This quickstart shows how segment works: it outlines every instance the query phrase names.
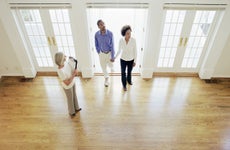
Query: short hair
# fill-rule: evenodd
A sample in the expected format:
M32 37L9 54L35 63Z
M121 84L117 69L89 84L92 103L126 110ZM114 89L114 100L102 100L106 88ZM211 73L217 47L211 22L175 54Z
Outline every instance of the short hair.
M126 32L129 30L133 31L132 30L130 25L126 25L122 27L121 31L121 35L124 36L125 36Z
M99 23L104 21L101 19L100 18L97 22L98 27L99 25Z
M59 66L65 65L64 64L64 58L65 56L63 52L57 52L55 55L55 63Z

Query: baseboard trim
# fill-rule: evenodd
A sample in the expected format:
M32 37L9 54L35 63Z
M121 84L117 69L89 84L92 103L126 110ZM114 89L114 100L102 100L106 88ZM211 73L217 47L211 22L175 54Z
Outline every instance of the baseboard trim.
M0 82L9 81L7 80L12 81L16 81L14 80L19 81L20 81L24 79L27 79L23 76L2 76L0 80L2 81Z
M58 72L37 72L36 76L58 76L57 73Z
M37 72L36 76L58 76L57 72ZM80 72L78 72L77 76L82 76L82 73Z
M153 75L153 77L198 77L198 73L193 73L177 72L179 73L171 72L154 72ZM37 72L36 76L58 76L56 71L55 73L54 71L52 72ZM121 76L121 73L110 73L110 76ZM103 76L103 73L94 73L94 76ZM230 79L230 78L213 78L210 80L223 79ZM133 76L140 76L140 73L132 73ZM82 78L82 73L80 72L79 71L77 76L81 76ZM2 76L0 80L1 80L5 77L9 77L7 76ZM13 76L16 77L23 77L21 76Z
M153 77L157 76L158 77L162 76L165 77L198 77L198 73L194 73L180 72L154 72L153 75Z
M210 79L206 79L205 82L208 83L221 83L230 84L230 76L229 78L227 77L214 77Z

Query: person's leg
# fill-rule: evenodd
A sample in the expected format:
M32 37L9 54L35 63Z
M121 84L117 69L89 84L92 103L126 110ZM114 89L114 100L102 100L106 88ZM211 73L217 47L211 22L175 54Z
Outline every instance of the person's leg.
M64 89L64 90L66 94L68 107L68 111L70 115L74 115L75 113L74 101L73 92L73 87L69 89Z
M132 84L132 77L131 72L132 74L133 64L134 60L130 61L127 62L128 68L127 77L127 81L131 86Z
M79 107L78 100L76 92L76 85L74 84L73 88L73 92L74 102L73 100L74 104L74 107L76 112L80 111L82 109Z
M127 85L126 80L126 61L125 61L121 59L120 58L121 72L121 79L124 90L126 90L126 83Z
M111 60L111 53L108 53L107 56L107 64L108 66L111 70L111 72L114 72L114 64L115 63L111 62L110 58Z
M109 81L109 75L107 69L107 65L108 61L107 54L101 53L99 55L101 67L104 74L105 82L104 80L104 84L107 88L109 84L109 83L108 79Z
M107 69L107 57L106 59L107 55L106 57L107 54L101 53L99 54L99 58L102 70L105 78L108 78L109 76Z

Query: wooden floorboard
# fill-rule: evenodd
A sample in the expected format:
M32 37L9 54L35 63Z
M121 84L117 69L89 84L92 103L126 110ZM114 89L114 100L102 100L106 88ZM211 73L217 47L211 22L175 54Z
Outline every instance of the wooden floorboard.
M0 83L0 150L7 150L15 149L22 150L44 149L51 150L230 150L230 84L224 84L208 83L196 77L155 77L149 80L144 80L137 76L133 77L133 85L128 87L128 92L123 92L119 76L112 76L110 79L110 86L106 89L103 84L104 80L102 76L96 76L91 79L84 79L76 77L77 92L80 106L82 107L82 111L73 118L68 116L67 105L65 95L60 85L58 78L54 76L50 77L39 76L34 79L24 79L13 77L4 77Z

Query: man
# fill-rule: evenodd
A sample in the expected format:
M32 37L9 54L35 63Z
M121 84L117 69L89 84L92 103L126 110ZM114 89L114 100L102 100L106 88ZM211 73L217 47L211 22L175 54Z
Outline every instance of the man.
M105 25L103 21L102 20L98 20L97 23L99 29L100 30L95 33L95 44L96 50L99 55L100 62L103 73L104 73L105 81L104 83L105 87L108 87L109 83L109 74L107 70L107 66L109 66L111 69L113 66L115 52L114 49L114 44L113 33L107 29L106 30Z

